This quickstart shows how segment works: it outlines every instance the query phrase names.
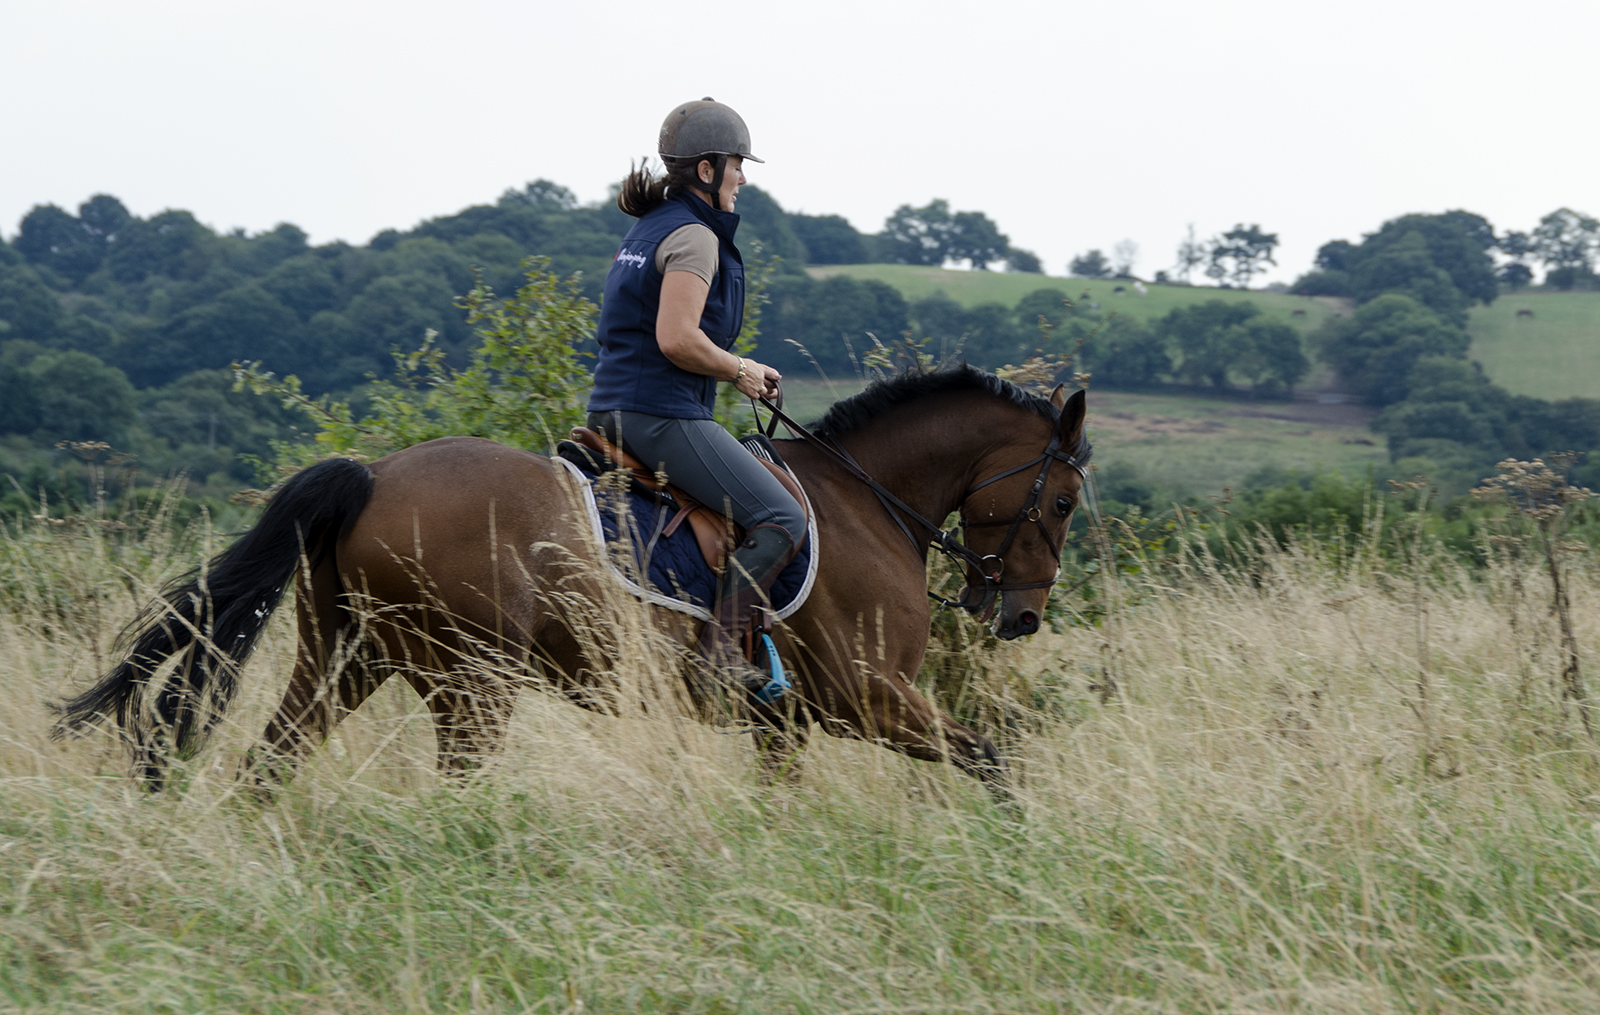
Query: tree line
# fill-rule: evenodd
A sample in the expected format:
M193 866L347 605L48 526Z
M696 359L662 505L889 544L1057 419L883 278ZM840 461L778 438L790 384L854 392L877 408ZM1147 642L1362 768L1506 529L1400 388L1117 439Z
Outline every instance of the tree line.
M579 277L580 291L597 301L614 251L633 221L607 200L586 207L559 184L539 179L487 203L426 221L408 230L385 229L362 246L343 242L311 245L305 232L288 222L261 233L216 232L182 209L135 217L115 196L96 194L73 211L46 204L30 210L9 242L0 235L0 433L44 449L62 440L103 439L135 452L151 468L185 467L234 482L250 478L240 454L257 455L292 423L262 398L232 392L222 372L235 360L261 360L280 374L295 374L309 393L352 392L358 400L370 378L390 373L392 349L412 350L429 330L450 363L465 364L475 339L459 300L481 279L497 292L512 292L522 281L522 261L529 255L548 257L550 271ZM980 212L952 210L946 201L898 208L878 234L861 233L841 216L791 214L756 186L742 189L740 243L758 260L771 261L792 294L809 282L804 265L886 261L936 264L964 260L981 269L1001 262L1014 270L1039 270L1036 256L1014 249L995 223ZM904 304L894 292L882 313L860 302L827 310L809 328L858 334L901 327ZM0 447L0 468L44 482L36 456L14 442Z
M363 246L337 242L315 246L291 223L257 234L215 232L181 209L139 218L112 196L96 195L72 212L47 204L28 212L11 242L0 238L0 434L20 435L38 446L95 436L132 449L150 463L208 462L237 481L249 471L237 458L294 425L261 399L232 391L221 372L235 359L258 359L280 374L295 374L311 394L362 391L370 377L389 375L392 351L413 349L428 330L448 362L465 363L475 340L458 300L480 280L501 293L517 288L525 256L538 253L595 299L616 246L633 221L608 201L585 207L559 184L540 179L485 204L377 235ZM803 265L873 261L1038 271L1038 258L1015 248L990 218L940 201L898 207L878 234L862 234L840 216L791 214L757 187L741 194L741 243L774 265L760 353L785 371L849 373L869 342L907 335L937 343L984 367L996 367L1041 351L1073 356L1098 384L1141 386L1173 382L1285 392L1305 378L1310 350L1331 364L1350 388L1388 408L1379 421L1395 455L1481 463L1504 451L1600 445L1584 428L1587 405L1516 399L1466 369L1466 309L1530 278L1514 268L1540 263L1548 285L1592 284L1600 227L1592 217L1561 208L1528 232L1498 234L1484 218L1467 212L1400 216L1357 243L1332 240L1292 291L1352 298L1354 315L1332 323L1305 350L1295 330L1241 303L1203 302L1148 323L1100 314L1062 288L1045 286L1016 305L962 306L942 294L911 302L883 283L806 275ZM1244 286L1273 258L1277 235L1243 224L1208 240L1186 237L1175 274L1201 267L1213 282ZM1130 274L1138 248L1124 243L1109 258L1095 250L1073 262L1084 275Z
M1171 271L1158 270L1153 277L1157 284L1191 284L1191 278L1196 269L1202 269L1204 276L1220 287L1248 289L1254 278L1276 264L1274 253L1279 243L1277 234L1264 232L1258 224L1245 225L1241 223L1225 232L1204 240L1196 238L1192 223L1177 249L1176 263ZM1133 270L1138 258L1138 244L1125 239L1115 246L1111 258L1097 248L1075 256L1068 264L1070 274L1084 278L1134 278Z

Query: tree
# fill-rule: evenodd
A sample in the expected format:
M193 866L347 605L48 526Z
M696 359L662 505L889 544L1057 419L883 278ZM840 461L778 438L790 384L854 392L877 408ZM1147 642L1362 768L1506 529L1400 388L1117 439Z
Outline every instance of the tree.
M25 265L11 266L0 266L0 323L0 339L24 339L47 344L54 339L64 317L58 295L46 286L32 269Z
M224 369L234 360L252 359L299 367L306 359L304 329L294 313L260 286L251 284L229 290L212 300L178 314L162 328L163 348L170 363L181 362L200 369ZM139 371L138 376L147 383L165 381L171 374Z
M1009 249L1006 258L1007 271L1018 273L1043 273L1042 261L1037 255L1029 251L1013 247Z
M1112 267L1101 250L1097 249L1092 249L1086 253L1073 258L1069 265L1069 271L1072 275L1085 278L1103 278L1111 276Z
M1593 217L1564 207L1545 215L1532 233L1533 248L1540 261L1550 270L1571 268L1581 272L1589 272L1593 270L1597 249L1600 245L1600 222Z
M974 270L987 270L990 262L1004 260L1009 250L1009 240L987 216L978 211L957 212L951 219L950 228L946 235L945 256L954 261L969 261Z
M1289 290L1292 294L1306 296L1319 296L1352 297L1355 293L1348 273L1343 270L1315 270L1298 277Z
M983 368L993 370L1009 363L1020 363L1038 344L1037 328L1020 329L1016 323L1013 309L992 301L967 310L962 349L966 359Z
M1419 231L1412 231L1368 251L1358 261L1350 276L1358 301L1369 301L1387 293L1405 293L1458 327L1464 327L1467 319L1467 297L1456 287L1450 274L1434 262L1425 236Z
M455 306L455 291L437 275L415 271L403 274L379 277L350 302L343 312L360 336L357 347L348 352L365 354L382 363L391 347L415 348L427 330L436 331L452 346L464 330L460 312Z
M783 210L777 201L759 187L745 186L740 189L737 208L741 218L740 242L748 254L754 252L759 243L761 258L782 258L781 269L791 273L802 273L808 260L808 252L790 224L790 218Z
M116 197L106 194L96 194L80 205L78 217L84 231L105 247L115 243L121 231L132 221L133 217L124 205Z
M908 307L898 290L875 280L859 281L840 274L819 280L803 275L774 277L767 292L768 300L763 312L758 357L788 374L811 377L818 366L830 377L854 373L846 343L858 353L867 342L866 335L870 332L886 342L892 341L908 328Z
M1191 381L1205 380L1215 387L1227 387L1229 371L1254 348L1245 324L1260 313L1249 303L1213 299L1202 304L1174 309L1158 322L1156 332L1164 341L1176 347L1182 358L1177 368L1179 375Z
M1124 239L1116 244L1113 250L1112 270L1115 278L1124 279L1132 278L1134 268L1138 261L1139 249L1138 244L1130 239Z
M943 199L935 199L921 209L902 204L886 221L883 234L883 240L893 263L937 266L942 264L948 255L950 234L953 224L948 202Z
M1466 333L1411 296L1388 292L1359 307L1351 317L1331 319L1319 332L1316 339L1321 358L1335 368L1344 383L1374 403L1385 405L1403 400L1410 392L1410 375L1418 360L1426 356L1464 357L1471 342Z
M186 211L164 211L148 220L130 219L109 251L105 264L116 282L136 284L153 275L182 280L198 280L217 262L218 246L216 235Z
M791 214L789 218L791 226L807 251L807 264L858 264L867 262L866 248L861 234L844 218L838 215L819 216Z
M1070 354L1082 338L1079 366L1092 375L1094 383L1112 386L1136 387L1154 384L1172 369L1171 358L1164 341L1147 326L1123 315L1118 315L1096 327L1081 319L1070 322L1055 343L1063 353Z
M1513 261L1502 266L1497 274L1502 283L1514 289L1525 287L1532 282L1533 274L1529 267L1519 261Z
M0 431L35 434L44 441L73 440L102 440L117 445L125 440L128 426L136 419L134 389L122 372L90 355L75 351L51 351L29 342L7 342L0 351Z
M1378 232L1365 238L1360 246L1351 249L1347 268L1355 281L1358 299L1364 301L1390 290L1380 279L1366 280L1363 275L1365 264L1401 244L1414 245L1419 236L1429 266L1444 271L1450 284L1464 297L1463 306L1474 300L1489 304L1497 297L1499 290L1490 253L1495 244L1493 229L1483 217L1466 211L1456 210L1436 215L1408 214L1384 223Z
M1033 291L1023 297L1013 310L1018 326L1026 331L1036 331L1042 316L1052 329L1059 329L1072 312L1068 294L1060 288L1044 287Z
M1259 388L1265 384L1275 384L1291 391L1310 369L1310 362L1305 353L1299 332L1285 323L1253 319L1246 324L1248 350L1234 366L1250 380L1255 388Z
M517 206L533 208L542 211L570 211L578 207L577 197L567 188L546 179L541 178L526 184L520 191L513 188L506 190L499 200L500 206Z
M1315 262L1316 267L1321 270L1346 272L1350 270L1358 256L1356 246L1347 241L1340 239L1323 244L1318 251Z
M75 283L80 282L99 267L105 255L105 247L91 231L86 229L80 220L55 204L34 206L22 220L15 246L29 262L49 268Z
M320 311L333 309L339 299L339 285L326 260L311 254L305 254L281 262L260 281L261 287L295 312L301 321L307 321Z
M238 251L229 260L253 275L265 273L287 259L306 253L309 248L307 233L291 223L280 223L271 230L245 239L242 244L231 239L223 241L225 247L232 246Z
M167 443L184 461L205 463L224 469L233 480L243 483L255 479L253 466L246 461L226 454L230 451L265 458L272 454L272 441L290 439L296 424L305 422L301 414L280 404L282 400L236 389L231 370L208 370L189 373L165 386L140 392L141 419L151 437ZM205 481L197 467L194 474L198 481Z
M1526 233L1518 231L1508 231L1497 241L1496 245L1513 263L1524 263L1537 252L1537 247L1532 237Z
M969 327L967 310L940 290L928 297L912 302L908 309L915 326L915 331L921 336L938 340L956 340L967 334Z
M1256 223L1247 227L1237 223L1234 228L1211 242L1209 255L1210 263L1206 271L1209 277L1227 279L1239 288L1247 289L1254 276L1264 271L1266 265L1277 265L1272 255L1279 241L1277 234L1265 234Z
M874 280L861 281L842 276L833 276L816 282L810 291L808 314L811 326L801 340L838 350L839 359L844 361L842 336L849 335L852 346L858 350L866 346L868 332L887 342L894 340L907 328L907 305L900 293L887 284ZM764 320L762 342L771 334Z
M1186 236L1178 245L1174 272L1185 284L1189 282L1194 269L1205 263L1208 255L1206 245L1196 237L1193 224L1191 222L1187 228Z

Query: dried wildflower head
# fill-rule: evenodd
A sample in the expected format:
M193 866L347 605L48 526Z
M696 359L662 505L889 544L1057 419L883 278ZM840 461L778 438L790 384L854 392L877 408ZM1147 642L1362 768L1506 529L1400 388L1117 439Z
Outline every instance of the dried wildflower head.
M1422 491L1430 488L1430 482L1426 476L1418 475L1404 481L1394 480L1389 480L1389 485L1392 491L1397 493Z
M1030 389L1042 394L1047 394L1053 386L1058 375L1071 366L1071 358L1048 356L1039 353L1027 359L1019 366L1007 366L996 370L996 375L1026 390Z
M1531 461L1508 459L1497 464L1497 475L1486 478L1472 493L1475 498L1486 501L1505 500L1521 513L1538 521L1546 521L1561 515L1567 506L1592 498L1595 494L1587 488L1575 486L1567 482L1566 473L1579 457L1577 453L1566 452L1550 456L1549 462L1538 458Z
M63 440L54 445L58 448L69 450L85 461L92 462L102 454L112 449L110 444L100 441L90 441L86 442Z

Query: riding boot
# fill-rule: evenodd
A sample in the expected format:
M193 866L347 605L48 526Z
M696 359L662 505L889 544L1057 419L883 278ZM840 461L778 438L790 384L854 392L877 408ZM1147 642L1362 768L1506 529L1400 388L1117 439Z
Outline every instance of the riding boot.
M754 665L747 657L742 643L755 607L769 607L771 585L792 557L795 546L794 538L781 526L769 524L753 527L728 559L720 585L718 599L711 609L712 617L702 628L697 647L721 682L757 694L766 689L772 678L768 672Z

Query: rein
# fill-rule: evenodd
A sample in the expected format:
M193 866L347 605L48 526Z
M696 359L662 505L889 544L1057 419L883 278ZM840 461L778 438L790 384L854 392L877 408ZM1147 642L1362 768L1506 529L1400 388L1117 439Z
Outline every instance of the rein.
M929 597L944 607L957 607L975 614L987 608L996 593L1053 587L1056 579L1032 582L1004 582L1004 557L1025 522L1034 522L1057 559L1062 548L1056 546L1043 522L1042 496L1053 464L1061 460L1087 479L1087 469L1072 454L1060 451L1060 433L1055 433L1042 453L1029 461L979 482L960 497L960 529L1010 525L996 553L981 556L959 539L955 530L943 530L873 479L843 447L817 436L783 412L781 390L776 404L763 396L759 401L770 411L770 423L763 432L771 439L779 423L819 450L871 490L919 555L925 551L903 515L932 534L927 545L959 564L969 567L981 576L984 584L976 602L966 601L973 590L969 583L959 601L928 592ZM965 502L978 490L1035 466L1041 466L1026 502L1012 520L1006 521L967 522L965 514Z

